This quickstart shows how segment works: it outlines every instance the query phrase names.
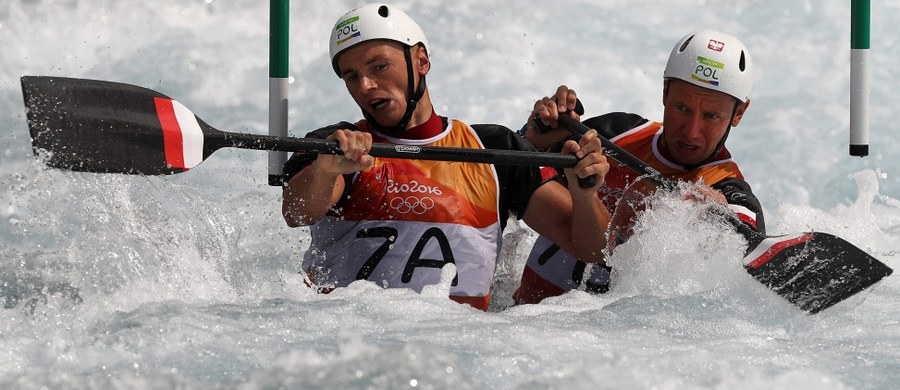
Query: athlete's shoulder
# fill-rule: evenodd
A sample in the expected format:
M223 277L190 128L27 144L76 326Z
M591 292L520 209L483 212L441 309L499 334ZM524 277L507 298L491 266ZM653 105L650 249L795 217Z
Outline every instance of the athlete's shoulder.
M524 216L525 211L535 190L544 183L542 179L540 169L535 166L525 166L501 164L493 166L498 176L498 182L500 186L500 195L501 215L508 215L510 211L518 218ZM479 138L483 146L488 149L523 151L537 151L528 141L505 126L494 124L474 124L470 126ZM501 217L501 226L505 227L506 219Z
M535 151L534 147L522 137L517 134L507 127L502 125L494 124L472 124L470 126L481 140L486 149L518 150Z
M741 220L748 224L756 230L765 234L766 229L764 216L762 207L760 202L753 192L750 184L741 178L735 177L730 177L710 185L710 187L723 193L726 198L730 208L737 212Z
M740 202L748 198L756 199L756 198L749 183L741 178L735 177L729 177L712 184L710 186L715 189L722 191L726 196L730 202Z
M324 139L333 133L338 130L344 129L348 130L361 131L360 127L356 124L344 121L324 127L308 132L305 137L308 138L313 138Z
M590 118L582 122L590 128L594 129L601 135L607 138L612 138L633 129L643 125L649 122L649 120L637 114L622 112L613 112Z

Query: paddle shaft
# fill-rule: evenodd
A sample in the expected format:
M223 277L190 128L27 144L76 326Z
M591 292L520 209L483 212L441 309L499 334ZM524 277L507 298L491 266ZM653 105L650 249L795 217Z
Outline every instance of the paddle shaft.
M437 147L383 144L377 143L372 145L369 154L377 157L461 162L484 163L502 165L570 167L577 165L577 158L573 155L553 153L492 149L480 149L449 147ZM247 149L331 154L343 154L336 141L321 139L272 136L242 133L221 132L220 142L213 141L216 147L233 147Z

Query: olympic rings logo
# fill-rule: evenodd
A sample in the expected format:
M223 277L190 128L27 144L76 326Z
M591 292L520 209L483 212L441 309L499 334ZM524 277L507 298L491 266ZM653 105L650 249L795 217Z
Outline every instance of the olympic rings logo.
M432 209L435 205L435 201L430 197L419 198L415 196L410 196L406 197L397 197L390 199L389 206L400 214L406 214L411 212L419 215L423 214Z

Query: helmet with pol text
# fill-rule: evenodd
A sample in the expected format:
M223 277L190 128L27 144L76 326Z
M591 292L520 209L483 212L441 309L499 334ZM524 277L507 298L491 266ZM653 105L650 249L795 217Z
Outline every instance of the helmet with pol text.
M340 76L337 58L343 51L355 45L369 40L384 39L399 42L409 47L419 44L423 45L427 54L429 50L427 40L420 26L401 10L393 6L382 4L371 4L350 11L339 18L330 34L329 53L334 70Z
M664 73L664 79L675 78L701 87L725 93L734 97L740 101L746 101L749 97L753 82L753 64L747 49L743 43L734 36L716 31L710 30L699 30L684 36L674 47L669 57Z

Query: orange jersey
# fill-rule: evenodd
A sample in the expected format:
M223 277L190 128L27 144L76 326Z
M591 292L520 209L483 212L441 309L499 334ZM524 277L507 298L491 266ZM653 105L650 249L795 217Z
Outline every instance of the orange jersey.
M486 310L489 304L490 290L499 253L502 230L509 215L523 213L531 194L541 183L539 169L524 167L497 167L487 164L418 160L376 157L373 166L352 175L345 175L346 189L341 201L321 220L311 226L311 246L303 255L303 267L322 293L364 279L385 287L409 288L416 291L439 282L443 268L448 262L457 266L450 292L451 298ZM529 150L530 146L504 127L487 125L476 128L459 121L437 120L440 131L423 139L394 138L373 131L365 121L342 127L372 132L376 142L422 146ZM330 134L327 130L314 136Z

